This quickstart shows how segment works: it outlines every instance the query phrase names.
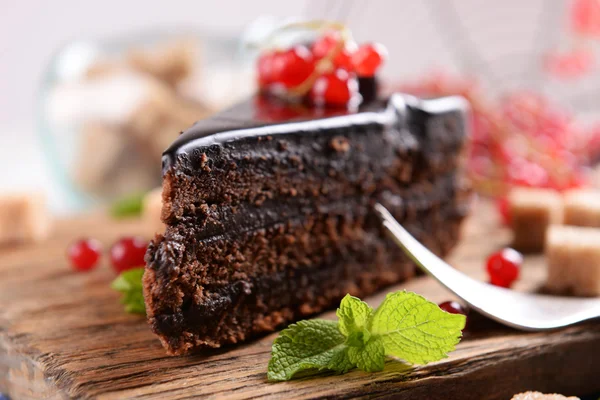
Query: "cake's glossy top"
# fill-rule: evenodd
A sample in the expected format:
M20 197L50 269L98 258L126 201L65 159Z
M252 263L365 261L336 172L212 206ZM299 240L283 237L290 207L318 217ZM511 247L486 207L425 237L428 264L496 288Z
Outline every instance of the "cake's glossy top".
M320 109L305 106L301 104L290 104L260 95L255 96L207 119L198 122L181 134L163 154L163 171L170 167L178 155L189 153L195 149L251 137L299 134L306 132L373 124L388 125L403 123L407 107L415 107L429 113L436 113L460 110L464 111L469 106L462 97L451 97L433 100L420 100L412 96L395 94L387 100L374 100L366 103L356 110Z

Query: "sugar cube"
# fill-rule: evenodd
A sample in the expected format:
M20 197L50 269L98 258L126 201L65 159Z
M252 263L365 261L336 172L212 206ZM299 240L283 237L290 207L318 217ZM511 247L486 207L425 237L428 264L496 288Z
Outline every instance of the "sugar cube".
M549 225L561 223L563 217L561 196L554 191L546 189L528 188L516 188L510 192L508 197L509 211L513 233L513 246L519 250L528 251L539 251L543 249L547 229Z
M0 243L21 242L36 242L45 239L49 233L51 221L50 215L46 208L45 197L37 193L24 193L22 194L6 194L0 195Z
M564 223L570 225L596 227L600 227L600 191L589 189L581 189L567 192L564 196Z
M546 285L550 291L560 293L570 293L580 296L600 296L600 228L568 226L564 225L553 225L548 230L545 252L548 271Z

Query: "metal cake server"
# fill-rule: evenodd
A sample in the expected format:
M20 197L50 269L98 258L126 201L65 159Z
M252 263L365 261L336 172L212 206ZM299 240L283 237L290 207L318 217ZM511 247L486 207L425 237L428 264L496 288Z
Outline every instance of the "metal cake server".
M416 264L425 272L430 275L470 306L474 310L502 324L518 329L528 331L541 331L559 328L600 317L600 298L577 298L525 293L499 287L478 281L453 268L431 252L407 232L381 204L377 204L375 208L383 223L395 241Z

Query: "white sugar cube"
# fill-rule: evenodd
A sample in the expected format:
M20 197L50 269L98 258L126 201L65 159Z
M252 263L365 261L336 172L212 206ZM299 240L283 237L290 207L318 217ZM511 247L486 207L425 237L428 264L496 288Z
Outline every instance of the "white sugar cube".
M529 392L520 393L513 396L511 400L581 400L577 397L572 396L568 397L558 394L544 394L539 392L535 392L527 391Z
M564 194L564 223L570 225L596 227L600 227L600 190L583 189L581 190L573 190Z
M561 225L552 225L548 231L545 252L548 271L546 286L550 291L561 293L570 293L580 296L600 296L600 228L580 227Z

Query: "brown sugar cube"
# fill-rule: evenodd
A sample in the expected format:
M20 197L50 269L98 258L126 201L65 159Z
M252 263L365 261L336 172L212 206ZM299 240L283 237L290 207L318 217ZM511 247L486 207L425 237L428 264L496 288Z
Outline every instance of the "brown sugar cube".
M148 87L148 98L133 111L130 117L124 124L125 132L131 136L140 144L140 148L148 152L151 157L155 159L154 163L159 165L162 153L177 137L181 132L191 126L194 122L207 116L209 112L206 107L196 102L187 100L177 96L175 92L159 82L149 82Z
M50 215L46 208L45 198L42 194L29 193L25 194L12 194L0 195L0 244L15 242L36 242L46 239L50 230L51 220Z
M548 290L558 293L570 293L580 296L600 296L600 229L596 228L559 225L553 225L548 230L545 253L548 271L546 285Z
M120 153L126 150L127 144L123 134L114 127L98 123L88 123L82 127L82 135L75 165L78 167L73 170L73 176L76 182L82 186L87 190L92 190L101 185L116 163Z
M508 197L509 209L513 234L513 246L519 250L528 251L539 251L543 250L546 231L548 226L552 224L558 224L562 222L562 200L560 195L554 191L545 189L525 188L518 188L511 191Z
M575 190L565 193L564 198L564 223L568 225L596 227L600 227L600 191L596 190L583 190Z
M81 141L77 158L76 167L72 171L73 178L84 189L96 195L112 197L119 197L124 193L143 192L160 184L160 167L156 171L156 158L152 158L139 150L140 146L121 129L116 126L98 123L90 123L83 126Z
M566 397L562 395L558 394L545 394L538 392L527 391L529 392L520 393L513 396L510 400L580 400L579 398L574 396Z
M149 49L133 48L126 57L126 63L130 66L135 69L153 76L158 79L170 85L174 86L189 76L195 67L197 46L193 41L183 39L180 41L156 46L155 48Z
M162 188L157 188L147 193L143 200L142 209L142 217L153 233L160 233L164 232L165 227L161 220L162 204Z

